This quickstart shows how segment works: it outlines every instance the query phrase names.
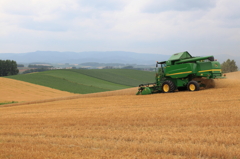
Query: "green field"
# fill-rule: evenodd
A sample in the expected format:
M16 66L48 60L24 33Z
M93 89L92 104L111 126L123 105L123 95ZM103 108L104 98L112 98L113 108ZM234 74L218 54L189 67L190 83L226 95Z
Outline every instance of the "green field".
M137 86L143 83L150 83L154 82L154 72L141 71L135 70L114 69L88 70L75 69L71 70L54 70L42 72L27 74L18 75L12 76L8 76L5 78L9 78L23 81L40 85L45 86L64 91L75 93L83 94L108 91L123 89Z

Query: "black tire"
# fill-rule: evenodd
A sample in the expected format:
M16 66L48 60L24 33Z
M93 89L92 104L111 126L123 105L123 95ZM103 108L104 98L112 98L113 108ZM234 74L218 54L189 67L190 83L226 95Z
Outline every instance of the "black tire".
M166 81L162 84L162 92L165 93L174 92L175 90L175 86L173 82L168 80Z
M178 91L186 91L187 89L186 85L185 87L178 87Z
M200 87L201 86L197 83L199 82L194 81L190 81L187 85L187 89L190 91L199 91Z

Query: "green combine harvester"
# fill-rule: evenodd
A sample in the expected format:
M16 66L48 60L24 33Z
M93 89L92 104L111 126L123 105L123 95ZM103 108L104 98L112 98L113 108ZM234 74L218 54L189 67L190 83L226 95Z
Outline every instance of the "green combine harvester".
M173 92L177 90L182 91L182 90L197 91L202 87L209 88L214 87L214 83L213 79L222 78L221 65L218 61L215 61L213 56L199 57L192 57L186 50L185 52L177 53L171 56L168 61L157 62L156 67L161 66L157 69L156 78L156 82L154 83L140 84L138 90L137 95L144 95L163 92L164 93Z

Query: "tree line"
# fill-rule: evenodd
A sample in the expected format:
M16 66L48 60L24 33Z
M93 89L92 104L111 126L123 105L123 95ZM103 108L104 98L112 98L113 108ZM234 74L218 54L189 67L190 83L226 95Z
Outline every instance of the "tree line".
M30 69L23 72L21 73L24 74L36 72L41 72L51 70L47 68L37 68L35 69Z
M48 69L53 68L53 66L46 64L47 65L37 64L29 64L28 67L31 68L40 68L38 69L44 68Z
M16 61L10 60L0 60L0 76L3 76L16 75L19 73L19 70L18 70Z
M225 73L238 71L238 68L235 61L233 60L227 59L229 60L224 61L221 65L222 72Z

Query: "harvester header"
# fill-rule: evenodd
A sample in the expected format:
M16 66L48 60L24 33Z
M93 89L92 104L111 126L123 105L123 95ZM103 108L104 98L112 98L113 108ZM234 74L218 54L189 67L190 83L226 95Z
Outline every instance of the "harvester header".
M219 62L214 60L214 56L197 57L193 57L186 51L184 52L176 53L171 56L168 61L162 61L156 63L157 70L155 79L156 81L155 83L141 84L137 93L137 95L142 94L142 95L162 92L166 93L169 92L173 92L178 89L179 91L181 90L198 91L202 87L208 87L209 85L213 85L214 82L213 79L220 78L225 78L222 75L221 66ZM159 64L161 66L158 68Z

